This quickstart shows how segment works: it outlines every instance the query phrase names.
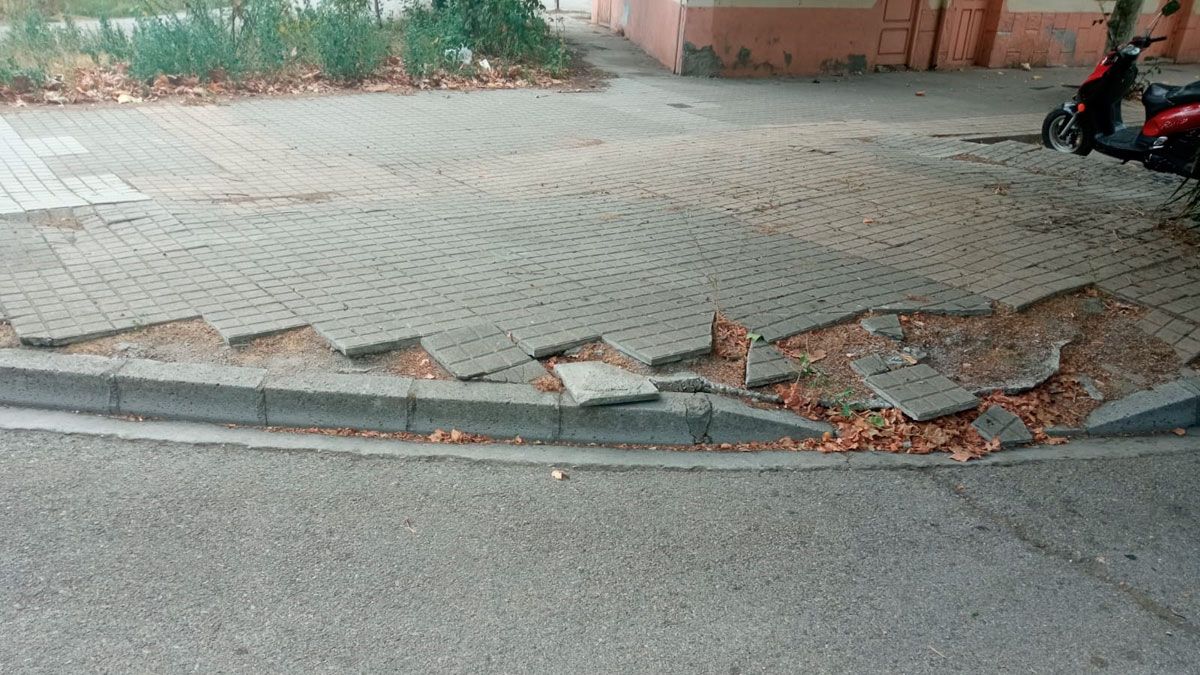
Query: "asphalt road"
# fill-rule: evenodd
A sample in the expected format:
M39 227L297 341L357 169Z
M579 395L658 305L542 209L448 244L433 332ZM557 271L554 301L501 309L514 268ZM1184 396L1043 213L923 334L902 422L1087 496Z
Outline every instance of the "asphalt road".
M1200 673L1200 454L953 469L752 473L578 470L566 482L553 481L547 467L363 458L6 431L0 442L0 672L298 672L321 671L496 672L1047 672Z

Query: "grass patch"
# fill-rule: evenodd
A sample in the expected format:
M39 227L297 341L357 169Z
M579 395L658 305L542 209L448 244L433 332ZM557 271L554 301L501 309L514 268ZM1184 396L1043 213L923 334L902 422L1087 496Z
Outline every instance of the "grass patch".
M163 81L223 82L309 80L313 77L343 83L357 83L387 72L386 78L406 80L398 71L401 53L410 74L424 76L439 72L487 80L557 76L566 70L569 58L561 37L545 22L537 0L438 0L428 9L414 4L399 22L384 21L374 13L372 0L324 0L319 7L287 0L165 0L127 0L147 10L129 30L106 18L82 30L70 17L54 20L41 0L18 0L31 4L9 20L10 29L0 37L0 84L17 94L40 88L69 93L76 91L71 75L88 69L126 78L138 89ZM493 68L479 67L485 57ZM84 0L61 0L62 6ZM103 0L87 0L98 8ZM118 8L114 0L102 8ZM182 5L182 13L166 11Z

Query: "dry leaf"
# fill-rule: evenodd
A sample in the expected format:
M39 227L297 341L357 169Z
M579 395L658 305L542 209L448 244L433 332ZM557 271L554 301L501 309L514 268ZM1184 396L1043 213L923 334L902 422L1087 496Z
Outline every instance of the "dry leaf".
M950 459L960 462L966 462L977 457L975 455L965 450L959 449L950 455Z
M1187 430L1183 428L1176 428L1172 430L1172 433L1178 436L1187 436Z
M809 363L815 363L821 361L827 357L827 353L823 350L814 350L812 353L808 354L808 359Z
M456 429L452 429L450 433L450 441L453 443L458 443L462 442L464 438L464 433Z
M864 217L863 220L863 224L873 224L876 222L874 218L868 217Z
M916 92L915 91L915 95L919 97L924 97L927 93L923 90L921 90Z
M567 473L559 469L554 469L551 473L552 478L559 481L568 480L569 478Z

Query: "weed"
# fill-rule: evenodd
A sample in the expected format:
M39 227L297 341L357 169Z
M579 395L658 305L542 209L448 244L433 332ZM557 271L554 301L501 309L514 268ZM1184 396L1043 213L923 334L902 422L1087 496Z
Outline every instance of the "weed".
M319 10L313 32L313 40L316 54L325 74L333 79L341 81L360 81L377 70L387 57L390 45L388 37L364 3L358 2L350 3L341 0Z
M834 408L837 408L839 413L842 418L847 419L851 418L853 414L853 399L854 393L852 389L847 389L834 396L832 403Z
M543 6L538 0L439 0L429 7L413 6L405 12L405 64L413 75L425 75L440 69L457 70L463 67L457 60L457 50L464 45L477 55L508 62L530 64L547 70L552 74L561 73L567 66L567 53L561 36L551 29L542 16Z

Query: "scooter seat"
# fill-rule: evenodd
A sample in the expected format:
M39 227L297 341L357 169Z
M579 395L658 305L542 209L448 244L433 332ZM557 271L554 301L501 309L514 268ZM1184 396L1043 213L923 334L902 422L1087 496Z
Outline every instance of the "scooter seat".
M1194 82L1180 87L1169 87L1170 91L1166 95L1167 100L1173 105L1180 105L1200 102L1200 82Z
M1157 83L1153 83L1147 87L1143 93L1142 99L1144 107L1146 111L1147 117L1151 117L1168 108L1172 107L1173 103L1168 97L1181 88Z

